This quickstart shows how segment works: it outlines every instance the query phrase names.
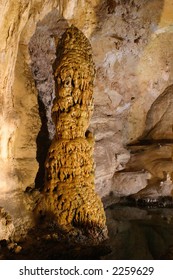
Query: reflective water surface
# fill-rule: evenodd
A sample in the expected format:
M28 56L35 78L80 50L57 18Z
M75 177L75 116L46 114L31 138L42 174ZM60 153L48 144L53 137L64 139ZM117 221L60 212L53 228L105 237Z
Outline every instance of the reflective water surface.
M109 233L111 253L104 256L103 259L130 259L146 260L153 259L173 259L173 208L142 208L125 206L116 205L106 208L107 222Z

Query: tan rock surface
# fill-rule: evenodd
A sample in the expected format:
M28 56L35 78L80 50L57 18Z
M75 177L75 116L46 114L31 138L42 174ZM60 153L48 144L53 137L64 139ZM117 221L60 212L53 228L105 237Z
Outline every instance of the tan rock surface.
M55 125L55 136L50 146L45 164L45 183L42 201L37 206L37 213L45 216L51 213L55 221L59 227L68 232L80 229L85 233L91 235L94 242L98 242L100 238L96 236L102 235L106 228L106 220L102 203L95 191L94 178L94 167L93 156L94 140L91 132L87 131L93 110L93 83L95 75L95 69L92 57L92 50L89 41L80 30L72 25L63 34L58 44L56 52L56 59L54 64L55 92L56 95L52 109L52 114ZM97 238L88 233L92 231Z
M20 211L17 197L23 193L27 186L33 186L40 164L44 157L38 159L38 138L43 122L37 98L41 90L43 97L49 88L53 99L53 83L48 81L51 76L51 71L45 76L46 68L50 70L54 54L53 37L56 36L56 44L62 32L68 25L73 24L81 30L90 40L93 51L93 59L96 65L96 77L94 87L94 114L89 128L96 136L95 154L96 174L96 189L102 198L117 188L113 182L117 171L127 169L126 165L133 152L125 145L136 143L139 138L149 131L151 137L158 140L172 137L170 117L172 105L171 94L167 94L163 97L164 93L173 83L173 51L172 46L173 40L172 23L173 25L172 0L132 1L67 1L54 0L46 1L2 0L0 4L0 63L0 168L1 183L0 188L0 205L9 207L7 201L10 197L16 205L16 216ZM151 172L153 176L163 177L164 172L168 169L172 172L171 166L172 162L171 150L165 142L166 156L165 154L162 161L155 148L151 146L145 156L141 152L141 158L145 157L145 164L141 164L140 156L135 156L135 160L139 159L139 166ZM34 59L28 49L31 38L34 34L38 40L38 33L45 39L43 48L39 44L32 44L36 49L39 45L38 68L39 75L32 73ZM129 172L133 171L130 166L127 173L128 194L136 192L138 187L128 179L134 177ZM49 64L41 65L42 57L50 56ZM51 123L50 110L44 115L48 116L46 122ZM44 139L48 150L50 133ZM164 106L165 102L169 103L167 115ZM51 107L52 99L46 99L46 109L49 102ZM38 87L38 77L44 80ZM22 211L24 216L29 214L23 207ZM158 100L160 105L162 110L157 109ZM156 122L157 118L162 120L161 124ZM146 184L140 184L138 191ZM152 121L147 125L147 118ZM122 191L122 195L126 194L126 191ZM43 146L40 155L44 152ZM157 123L157 132L155 125Z
M13 224L11 216L7 213L5 211L1 206L0 211L0 240L8 240L13 237L14 231L14 224Z

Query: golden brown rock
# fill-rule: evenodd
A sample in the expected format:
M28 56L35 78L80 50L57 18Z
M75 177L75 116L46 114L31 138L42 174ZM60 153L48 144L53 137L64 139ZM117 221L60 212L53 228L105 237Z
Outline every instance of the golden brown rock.
M105 223L105 214L101 200L95 192L94 179L93 145L94 141L91 133L87 131L92 113L93 109L93 83L95 71L92 59L91 47L89 42L85 36L76 27L72 26L66 30L61 39L57 49L57 58L54 65L55 71L54 71L56 86L56 95L52 111L56 129L56 135L50 147L45 165L46 172L44 192L44 202L41 203L38 208L53 213L57 223L60 227L68 231L77 228L81 228L88 233L94 231L96 235L104 232L106 228Z

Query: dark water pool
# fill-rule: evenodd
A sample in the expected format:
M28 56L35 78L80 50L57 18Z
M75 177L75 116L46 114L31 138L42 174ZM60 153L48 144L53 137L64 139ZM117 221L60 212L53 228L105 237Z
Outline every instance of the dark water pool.
M112 259L123 260L125 259L130 260L136 259L140 260L161 259L173 259L173 208L144 208L124 206L115 204L115 205L107 208L106 210L108 230L109 230L109 240L111 252L103 257L103 259Z

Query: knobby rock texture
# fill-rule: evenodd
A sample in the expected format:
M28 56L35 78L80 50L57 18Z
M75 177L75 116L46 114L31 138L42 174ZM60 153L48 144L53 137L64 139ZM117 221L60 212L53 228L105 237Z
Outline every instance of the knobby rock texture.
M94 167L93 154L94 140L92 134L88 130L89 124L93 110L93 84L95 73L95 69L92 57L92 51L91 46L88 40L80 30L73 26L65 31L57 47L57 57L54 64L55 88L55 98L52 110L56 133L49 150L45 165L46 172L45 177L44 197L38 206L38 210L43 214L52 213L58 225L64 230L69 231L76 228L80 228L95 239L102 237L106 237L105 215L102 203L95 191L94 178Z
M0 194L0 205L12 218L15 229L15 236L21 237L26 234L28 228L32 227L35 222L32 211L43 187L45 157L55 133L51 115L51 108L55 94L55 88L52 70L52 65L55 58L56 45L65 29L73 24L84 33L91 43L96 70L96 75L94 83L94 110L90 123L89 129L95 137L94 155L95 169L95 189L103 201L105 207L117 201L120 197L136 194L140 197L155 197L159 194L172 196L173 164L172 102L173 84L173 14L172 10L173 0L90 0L86 1L80 0L32 0L1 0L0 5L0 37L1 41L0 50Z

